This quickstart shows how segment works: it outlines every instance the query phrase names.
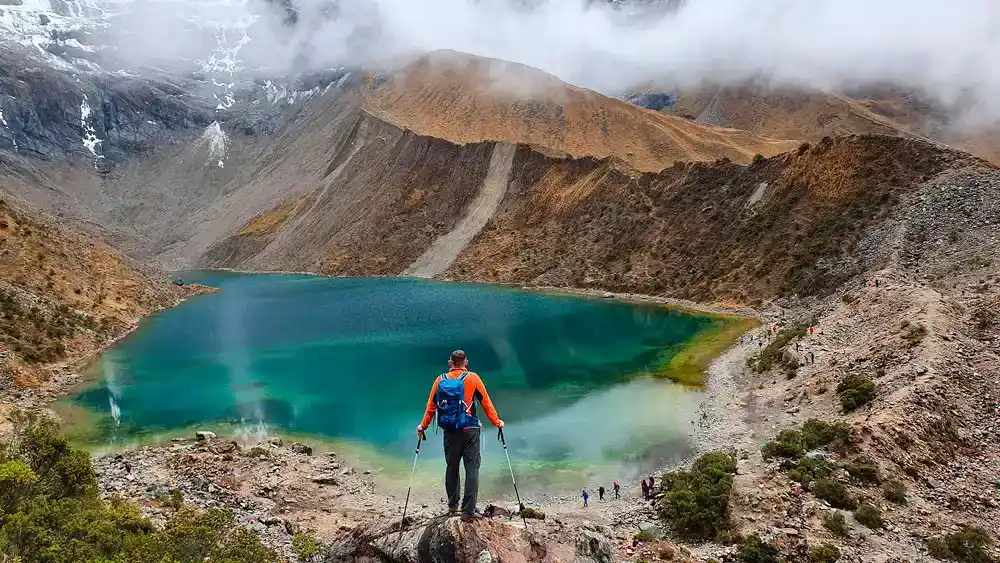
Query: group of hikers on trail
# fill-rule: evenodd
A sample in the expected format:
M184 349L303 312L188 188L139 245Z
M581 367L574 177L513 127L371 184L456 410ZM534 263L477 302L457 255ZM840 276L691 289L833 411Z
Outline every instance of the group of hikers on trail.
M641 481L641 486L642 496L644 500L651 500L652 498L655 481L652 475ZM621 488L620 484L616 479L612 485L616 500L620 499L620 492ZM581 495L584 507L589 506L589 499L590 495L588 491L584 488ZM604 500L606 488L602 485L597 488L600 502Z

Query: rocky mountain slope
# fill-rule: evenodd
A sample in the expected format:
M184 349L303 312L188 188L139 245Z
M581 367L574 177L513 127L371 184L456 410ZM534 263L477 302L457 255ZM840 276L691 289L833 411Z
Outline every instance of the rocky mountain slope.
M494 214L443 273L446 278L624 290L704 301L727 300L754 302L774 296L825 293L885 259L864 251L865 229L883 220L925 183L951 168L993 169L987 162L921 141L879 136L833 139L744 166L729 162L680 164L656 174L636 172L617 159L550 157L521 144L512 158L504 195ZM322 194L323 221L312 226L302 217L315 205L308 195L282 203L244 225L205 255L204 265L268 270L272 255L279 270L315 270L344 275L393 275L404 271L440 238L448 236L462 220L486 175L495 143L460 146L437 140L434 147L445 160L440 168L413 168L410 159L395 158L392 167L365 172L366 161L348 161L337 180L351 187ZM384 125L366 136L410 147L409 134ZM317 244L306 244L308 250L290 247L310 229L317 229ZM360 186L369 174L392 179L373 182L378 192Z
M63 373L63 369L78 370L100 349L135 326L138 320L156 310L175 304L189 292L167 281L164 276L111 249L100 241L67 228L26 206L0 199L0 391L11 391L11 386L36 387Z

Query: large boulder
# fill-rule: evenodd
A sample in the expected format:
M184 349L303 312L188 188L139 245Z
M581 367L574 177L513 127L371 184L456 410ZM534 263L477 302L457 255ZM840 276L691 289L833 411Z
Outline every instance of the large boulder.
M332 545L327 562L438 563L476 563L489 561L495 563L612 563L614 559L613 550L605 537L593 531L569 528L559 529L541 528L523 529L522 524L483 519L464 523L459 517L443 517L412 523L403 532L399 533L399 522L374 522L356 529Z

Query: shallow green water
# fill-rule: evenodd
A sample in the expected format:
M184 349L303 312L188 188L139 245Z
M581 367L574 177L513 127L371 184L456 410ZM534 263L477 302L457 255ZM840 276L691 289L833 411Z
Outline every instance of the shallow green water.
M91 440L100 443L147 438L182 428L224 422L236 423L250 431L292 431L361 444L395 458L412 455L413 427L419 422L431 383L446 367L449 352L456 347L468 351L471 369L481 374L507 428L506 432L516 459L526 468L575 471L635 459L652 466L683 451L698 393L650 376L697 334L723 320L657 307L528 292L503 287L396 279L336 279L299 275L251 275L199 271L184 278L220 287L220 293L195 298L144 321L140 329L102 356L95 367L101 377L72 400L101 414ZM504 458L483 415L486 466ZM424 458L439 458L440 438L432 434Z

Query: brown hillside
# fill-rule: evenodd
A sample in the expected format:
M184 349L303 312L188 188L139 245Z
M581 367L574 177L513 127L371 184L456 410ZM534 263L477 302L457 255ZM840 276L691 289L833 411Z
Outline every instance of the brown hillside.
M87 360L103 345L132 327L140 317L160 308L174 304L183 294L183 290L90 237L74 232L39 214L0 199L0 389L8 378L21 385L34 385L47 377L39 365L62 361Z
M756 137L743 131L710 127L643 109L626 102L566 84L554 76L524 65L452 52L436 52L411 64L369 95L365 103L366 111L388 122L424 135L446 139L459 144L496 140L526 144L578 157L591 156L598 157L617 156L639 170L658 171L678 161L704 161L727 157L738 162L749 162L755 154L771 155L793 148L798 143ZM797 139L794 134L781 139Z
M947 144L1000 164L1000 139L995 128L984 128L969 132L954 124L944 109L921 96L891 88L875 88L865 91L846 93L784 89L773 90L754 86L735 88L708 88L681 93L674 113L708 124L745 130L754 135L776 138L798 138L815 143L824 137L854 134L882 134L924 138Z
M863 134L909 135L907 126L888 117L876 114L865 104L842 95L823 91L773 90L751 87L718 89L714 88L682 93L675 108L676 114L691 116L701 122L745 130L756 135L766 135L781 138L799 138L810 141L819 141L822 137Z
M826 293L886 257L864 251L862 240L914 190L945 170L963 166L990 167L981 160L928 143L885 136L855 136L825 141L811 148L763 160L746 167L730 163L683 163L657 174L632 174L604 160L556 160L523 149L515 165L525 186L518 198L509 197L500 211L445 274L451 278L629 291L706 301L734 300L746 303L781 295Z

